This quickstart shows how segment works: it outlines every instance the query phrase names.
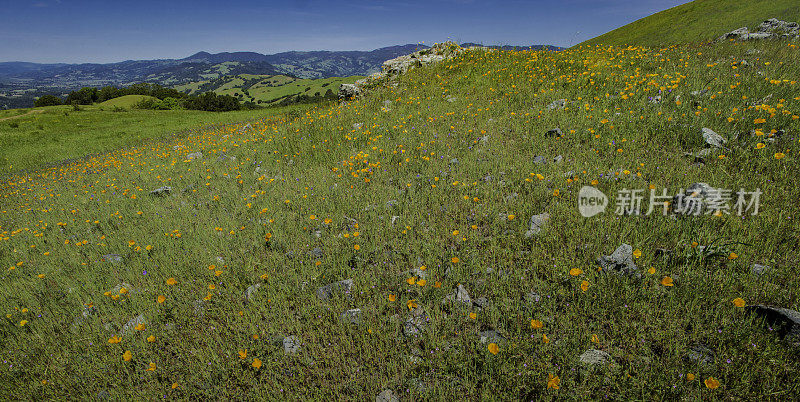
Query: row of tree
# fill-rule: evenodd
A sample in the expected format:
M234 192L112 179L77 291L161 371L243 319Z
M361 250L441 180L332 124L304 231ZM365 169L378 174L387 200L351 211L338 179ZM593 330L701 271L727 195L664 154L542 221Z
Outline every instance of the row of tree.
M207 92L197 96L191 96L171 88L166 88L156 84L141 83L121 88L110 86L100 88L86 87L69 93L64 100L56 96L50 95L45 95L37 99L34 104L35 107L50 106L65 104L72 105L89 105L127 95L143 95L152 97L157 99L144 99L136 105L137 108L162 110L173 109L184 109L214 111L221 111L240 110L242 106L237 98L227 95L218 95L212 92ZM258 107L249 103L244 107Z
M182 98L177 98L169 97L162 99L146 98L136 104L135 107L141 109L165 110L174 109L182 109L212 111L216 112L238 110L242 109L243 105L239 103L238 99L229 95L218 95L213 92L207 92L196 96L185 96ZM249 103L244 105L244 108L256 108L258 107Z

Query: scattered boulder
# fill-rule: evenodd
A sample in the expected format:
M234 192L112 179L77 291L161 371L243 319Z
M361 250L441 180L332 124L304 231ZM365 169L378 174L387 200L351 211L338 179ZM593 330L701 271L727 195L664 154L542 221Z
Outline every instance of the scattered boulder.
M547 158L544 156L539 155L534 157L533 162L535 164L547 164L548 162Z
M285 354L296 354L300 350L301 344L300 339L296 336L292 335L290 336L284 337L283 341L282 341Z
M718 40L722 41L727 40L754 40L774 38L796 38L800 37L800 26L795 22L788 22L779 20L774 17L761 23L757 28L757 32L750 32L747 27L742 27L722 35Z
M563 134L560 128L555 128L550 130L549 130L545 133L545 137L552 137L559 138L563 136Z
M426 330L429 324L430 319L427 313L423 309L418 307L411 311L407 319L404 323L403 328L403 334L408 337L416 335Z
M538 293L534 291L529 291L525 296L525 300L530 304L538 303L541 299L541 295Z
M362 315L361 309L357 308L355 309L351 309L344 312L341 317L342 321L346 323L353 324L360 324Z
M317 293L318 297L323 300L327 300L336 296L347 295L345 296L351 297L350 292L352 288L354 283L352 279L347 279L341 281L332 283L318 288Z
M716 148L724 148L724 144L728 141L726 139L712 130L708 128L702 128L702 135L706 144Z
M745 311L756 314L758 317L763 317L768 325L777 327L778 335L793 345L800 346L800 312L791 309L761 305L751 305L745 307Z
M549 221L550 217L550 214L545 212L545 213L531 216L529 227L525 235L528 239L540 233L541 231Z
M711 186L706 183L698 182L700 183L693 183L684 193L680 193L673 197L672 204L674 212L679 215L699 215L712 209L716 205L720 205L722 200L722 195L720 190Z
M148 193L152 196L164 197L169 195L172 189L172 187L168 186L163 186L153 190Z
M609 363L613 363L613 359L611 355L604 351L595 349L591 349L586 351L579 356L580 363L591 366L599 365Z
M423 67L427 65L440 62L454 57L467 50L462 48L453 42L436 43L429 48L418 51L408 55L401 56L388 60L383 63L381 72L374 73L367 77L359 80L352 84L341 84L339 90L339 100L342 101L350 100L362 95L367 87L379 81L391 79L408 71L409 69ZM452 102L456 99L452 96L447 98L448 102Z
M565 108L567 104L567 100L565 99L554 100L551 104L550 103L547 107L548 110L563 109Z
M263 284L259 283L256 283L256 284L249 286L245 291L244 297L247 302L252 302L255 297L256 293L261 286Z
M458 302L470 306L472 305L472 301L468 292L466 288L462 284L458 284L457 288L454 292L450 294L445 297L445 301Z
M597 259L597 263L601 266L603 270L602 272L611 272L620 275L624 275L634 277L642 277L633 261L633 250L631 246L627 244L622 244L609 256L602 256Z
M507 339L494 330L486 330L480 332L480 342L484 344L489 343L494 343L500 345L506 343Z
M376 402L399 402L399 398L395 395L393 391L389 389L386 389L376 396L375 401Z
M198 152L200 151L192 153L191 153L186 156L188 160L200 159L204 157L203 156L202 152Z
M751 272L757 276L761 276L771 271L771 267L759 264L754 264L751 268Z
M350 100L354 99L362 94L362 89L358 86L354 84L346 84L342 83L339 88L338 97L340 101Z
M102 256L103 260L107 262L109 262L113 264L118 264L123 262L123 258L121 255L117 254L107 254Z
M714 363L715 359L715 353L711 349L704 345L700 344L697 344L690 347L687 355L685 359L688 363L693 364L698 364L705 365Z
M319 259L323 257L324 253L321 247L316 247L309 252L309 256L312 258Z

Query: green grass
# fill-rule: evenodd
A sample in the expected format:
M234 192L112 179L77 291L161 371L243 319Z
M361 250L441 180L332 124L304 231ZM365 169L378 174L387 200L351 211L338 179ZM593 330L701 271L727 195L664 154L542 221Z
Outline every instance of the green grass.
M116 107L130 109L135 105L143 100L148 99L156 99L155 97L144 95L127 95L116 98L111 99L97 104L96 106L107 108L111 108Z
M468 52L449 62L409 72L393 86L375 88L363 99L280 118L204 131L165 142L150 142L87 160L10 178L0 191L0 312L0 395L5 399L137 399L372 400L382 389L391 389L404 400L791 400L799 393L797 352L731 301L800 309L797 223L800 213L798 185L798 48L783 41L649 49L635 48L571 49L561 52ZM759 214L685 217L616 215L613 209L587 220L577 212L577 192L592 185L614 199L623 189L665 189L671 195L697 181L732 190L763 190ZM600 273L594 261L625 242L639 252L640 280ZM728 138L727 149L712 150L701 168L683 154L703 149L701 127L709 127ZM352 277L352 297L319 300L317 287ZM417 336L402 335L411 308L428 313L429 325ZM577 358L588 349L601 349L613 357L613 366L584 367ZM487 298L483 308L441 302L461 284L473 299ZM549 212L550 224L535 238L524 237L531 215ZM702 364L687 357L697 343L713 351L713 361ZM147 323L111 344L125 323L141 314ZM279 340L292 334L302 341L299 353L285 354ZM495 353L480 338L487 329L504 335ZM363 311L360 325L343 323L340 314L356 307ZM772 272L760 278L749 273L753 262L772 266ZM564 156L562 163L535 164L535 155ZM660 247L687 258L669 261L656 256ZM696 244L723 246L719 254L700 253ZM150 190L170 185L169 197L149 196ZM556 99L568 100L564 110L547 108ZM561 139L544 136L554 126L564 131ZM122 263L103 261L106 254L120 254ZM549 377L559 377L559 390L548 387ZM531 290L541 295L539 302L525 301ZM716 390L703 385L710 378L720 381ZM789 133L767 141L772 129ZM692 98L691 91L708 89L706 96ZM246 288L261 285L246 302ZM745 57L751 67L733 65ZM650 102L660 92L662 103ZM318 246L323 256L309 254Z
M646 17L577 45L621 45L655 46L713 40L725 33L744 26L754 30L756 26L766 19L773 18L795 22L800 21L800 4L794 0L750 0L746 1L726 0L696 0Z
M134 99L126 96L91 106L81 106L81 111L73 111L72 106L62 106L34 108L45 112L29 115L0 122L0 175L19 172L66 160L109 151L151 140L198 130L211 125L227 124L273 116L290 110L274 109L248 110L220 113L185 110L131 110L115 111L114 107L127 107ZM5 111L0 118L26 113L29 109L21 109L17 111ZM309 106L297 106L297 110L305 110Z

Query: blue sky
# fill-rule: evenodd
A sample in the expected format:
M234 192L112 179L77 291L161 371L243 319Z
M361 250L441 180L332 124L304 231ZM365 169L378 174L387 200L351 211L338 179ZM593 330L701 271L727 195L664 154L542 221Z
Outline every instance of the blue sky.
M570 46L656 12L688 2L684 0L569 0L491 1L469 0L326 1L308 0L269 1L143 0L138 1L40 0L0 0L0 61L63 62L112 62L134 59L182 58L199 51L252 51L268 54L291 50L368 50L391 45L423 42L429 44L450 39L460 42L520 45L546 44Z

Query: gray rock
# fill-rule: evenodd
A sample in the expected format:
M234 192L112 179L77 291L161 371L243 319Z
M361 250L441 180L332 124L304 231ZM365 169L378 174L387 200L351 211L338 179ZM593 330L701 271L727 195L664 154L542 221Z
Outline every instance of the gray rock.
M722 195L720 189L714 188L706 183L698 182L689 186L687 190L674 196L672 204L674 212L679 215L699 215L709 211L713 206L719 204L722 200Z
M309 254L310 257L313 258L319 259L323 257L324 253L321 247L316 247L310 251Z
M698 90L690 92L690 95L693 97L699 97L704 95L709 91L705 89L701 90Z
M613 363L613 359L611 355L604 351L593 349L591 349L586 351L580 355L579 359L582 364L593 366L598 365L609 363Z
M759 264L753 264L751 271L754 274L759 277L771 271L771 267Z
M363 127L363 123L355 123L352 125L353 129L359 129Z
M724 148L724 144L728 141L726 139L712 130L708 128L702 128L702 135L706 143L711 146L717 148Z
M715 357L715 353L709 348L704 345L697 344L690 347L688 353L686 357L687 362L691 364L698 364L705 365L714 363Z
M354 84L341 84L339 88L338 95L339 100L342 101L354 99L358 97L362 94L362 89Z
M547 162L548 162L546 157L540 155L534 157L533 162L535 164L547 164Z
M113 264L118 264L123 262L123 258L121 255L117 254L107 254L102 256L103 260L104 260Z
M361 309L355 308L357 309L351 309L344 312L341 317L342 321L346 323L353 324L360 324L362 315Z
M200 317L204 317L205 316L206 308L206 304L205 300L201 299L198 299L193 302L193 311L195 315L196 316Z
M123 325L122 330L122 335L123 337L135 332L136 326L143 324L147 325L147 319L141 314L136 317L130 320L125 324Z
M375 401L376 402L399 402L399 398L395 395L393 391L389 389L386 389L376 396Z
M742 27L725 34L720 37L719 40L737 39L741 37L743 35L745 35L749 33L749 29L746 27Z
M335 296L339 296L346 295L347 297L351 297L350 292L352 288L354 283L352 279L348 279L332 283L318 288L317 293L318 297L323 300L327 300Z
M163 186L156 189L152 190L149 194L153 196L163 197L169 195L172 189L172 187L168 186Z
M198 152L200 151L192 153L191 153L186 156L188 160L200 159L204 157L203 156L202 152Z
M602 256L597 259L597 263L602 267L604 273L610 272L615 274L633 277L642 277L633 261L632 248L629 244L622 244L609 256Z
M487 330L480 332L480 342L484 344L490 343L494 343L500 345L506 343L507 339L494 330Z
M462 284L458 284L457 289L451 294L447 295L445 299L446 301L457 302L467 305L472 306L472 301L468 292L466 288Z
M453 158L450 160L450 164L455 165L459 164L459 160L457 158Z
M284 352L287 354L296 354L300 350L301 344L300 339L296 336L292 335L284 338L282 342L283 344Z
M550 219L550 214L545 212L545 213L534 215L530 218L529 228L525 234L526 238L530 238L540 233L549 221Z
M246 290L244 296L246 301L251 302L252 302L256 295L257 290L261 287L262 283L256 283L256 284L249 286Z
M558 138L562 136L563 136L563 134L560 128L556 128L549 130L545 133L545 137L554 137Z
M561 99L553 101L551 104L550 103L547 107L548 110L563 109L566 107L567 101L566 99Z
M561 163L563 161L563 157L562 155L558 155L553 159L554 163Z
M745 307L745 311L752 313L764 318L766 323L772 327L777 327L777 334L793 345L800 346L800 312L791 309L761 305L751 305Z
M423 309L418 307L410 312L409 316L404 323L403 328L403 334L408 337L416 335L426 330L429 325L430 318L427 313Z
M536 303L538 303L541 299L541 295L534 291L529 291L525 296L526 301L531 304Z
M487 309L490 307L490 303L487 298L483 297L478 298L473 300L473 304L476 308L481 309Z

